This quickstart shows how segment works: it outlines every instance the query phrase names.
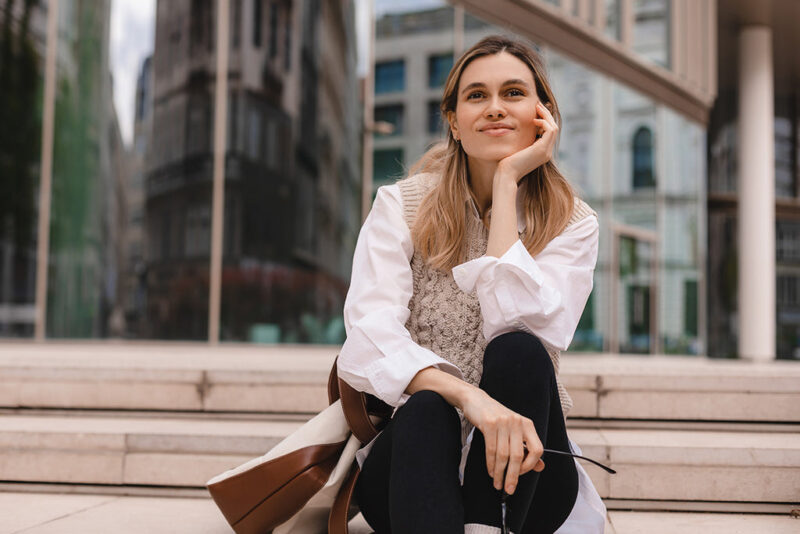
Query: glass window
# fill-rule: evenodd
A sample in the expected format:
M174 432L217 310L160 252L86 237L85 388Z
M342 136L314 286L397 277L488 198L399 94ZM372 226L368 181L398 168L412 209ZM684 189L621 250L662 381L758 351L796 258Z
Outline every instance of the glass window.
M279 29L278 16L278 5L276 1L270 2L270 28L269 51L270 57L274 59L277 55L278 49L278 33Z
M376 94L403 91L405 88L405 65L403 60L395 60L384 62L376 63L375 68L375 90Z
M634 135L633 144L633 188L636 189L646 188L655 186L655 181L653 165L653 135L651 130L646 127L640 127Z
M216 3L194 1L186 3L122 0L111 3L109 11L81 2L60 4L54 136L47 333L48 337L114 337L206 340L207 335L214 80L214 26ZM125 213L142 214L130 219Z
M453 65L453 55L451 51L450 53L434 55L428 58L428 84L430 88L436 88L443 87Z
M440 103L439 101L430 101L428 104L428 133L436 135L443 135L446 130L445 123L441 114Z
M256 49L261 46L262 38L262 28L263 12L262 12L264 0L252 0L253 7L252 28L252 39L253 45Z
M288 31L292 11L285 2L275 1L264 5L267 23L266 46L231 49L228 106L238 111L236 142L227 147L225 174L225 203L220 325L221 341L259 343L306 343L339 344L344 340L343 306L351 270L352 255L360 226L361 162L360 158L361 130L357 62L352 10L337 16L326 16L318 1L301 2L303 19L291 39ZM291 58L298 58L298 69L263 68L265 64L288 66Z
M606 12L604 33L608 37L615 40L621 40L621 0L605 0L605 8Z
M404 112L404 108L403 104L391 104L389 105L384 105L376 106L374 112L374 119L377 123L379 121L386 122L392 125L394 129L390 135L403 135Z
M708 276L709 286L708 311L706 315L708 323L708 355L712 357L735 358L738 352L737 306L736 301L738 290L738 260L736 248L727 245L737 242L738 234L735 214L716 211L710 211L708 218Z
M800 355L800 221L778 219L776 223L776 267L777 273L776 284L777 316L777 354L779 358L797 359Z
M373 182L375 191L382 185L392 183L402 176L404 171L403 162L403 149L399 148L393 148L391 149L379 149L374 151L373 166Z
M42 100L47 19L47 2L5 2L0 12L0 121L0 217L0 337L31 337L34 332L35 310L35 280L36 276L38 232L37 224L40 181L42 120Z
M576 331L570 350L608 350L617 341L620 349L634 352L658 350L668 353L695 354L705 351L700 313L704 308L703 260L705 205L701 200L706 180L705 131L702 126L624 86L549 49L548 64L554 93L558 101L563 120L557 162L578 193L598 212L602 235L595 275L595 287ZM610 233L614 224L630 229L629 235ZM610 267L619 261L620 271L614 272ZM655 251L658 255L655 268L652 262ZM619 253L614 249L619 240Z
M231 13L230 18L231 26L230 30L232 38L231 39L231 46L235 49L239 49L241 38L242 16L242 0L232 0L230 4Z
M666 68L670 67L669 54L669 0L634 0L633 7L634 14L632 47L635 52Z
M706 170L706 137L704 127L665 107L662 121L664 150L668 155L659 188L659 196L663 198L660 207L661 213L659 255L659 318L662 350L666 353L693 354L705 353L706 349L700 335L700 313L706 291L703 283L701 251L707 241L704 228L706 215L701 202L705 195L704 190Z
M779 197L795 197L795 181L794 170L796 153L793 144L793 133L791 113L791 105L783 99L776 98L776 110L774 121L775 159L775 194Z
M284 36L283 52L284 58L284 69L288 71L291 67L292 49L292 13L291 4L287 4L285 8L285 23L283 28Z

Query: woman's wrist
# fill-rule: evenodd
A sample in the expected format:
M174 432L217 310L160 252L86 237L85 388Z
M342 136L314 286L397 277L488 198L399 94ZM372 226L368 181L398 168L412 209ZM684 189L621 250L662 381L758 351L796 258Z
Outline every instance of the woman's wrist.
M411 381L406 389L406 394L412 394L422 390L431 390L438 393L450 404L461 410L476 387L459 378L432 366L419 371Z
M498 166L493 178L493 196L499 194L508 193L512 193L516 194L519 178L511 171L505 169Z

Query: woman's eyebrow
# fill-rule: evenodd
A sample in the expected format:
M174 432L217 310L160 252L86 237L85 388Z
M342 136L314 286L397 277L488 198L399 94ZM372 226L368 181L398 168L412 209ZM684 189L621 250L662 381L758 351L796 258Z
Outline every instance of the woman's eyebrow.
M523 86L529 90L530 88L529 84L523 80L519 79L511 79L504 82L500 87L505 87L511 85L519 85ZM473 82L465 87L461 92L463 94L472 89L477 88L484 88L487 86L481 82Z

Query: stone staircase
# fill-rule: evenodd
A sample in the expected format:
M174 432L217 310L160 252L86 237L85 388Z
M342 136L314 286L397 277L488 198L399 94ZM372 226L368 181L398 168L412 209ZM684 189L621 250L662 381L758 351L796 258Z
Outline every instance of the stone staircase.
M204 481L223 471L262 454L326 405L326 381L336 348L299 346L263 347L228 345L217 347L178 343L55 343L37 344L4 342L0 348L0 491L59 491L157 496L204 495ZM585 454L615 468L614 476L587 462L583 463L609 510L737 512L787 515L800 504L800 364L793 362L754 363L686 357L654 357L566 354L562 358L561 378L574 400L567 431Z

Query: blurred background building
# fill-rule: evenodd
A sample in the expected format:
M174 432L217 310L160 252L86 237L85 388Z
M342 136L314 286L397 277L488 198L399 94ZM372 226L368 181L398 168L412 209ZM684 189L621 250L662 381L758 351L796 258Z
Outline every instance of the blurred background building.
M345 339L341 313L362 212L361 195L398 178L444 131L438 108L442 87L455 57L488 33L515 34L542 52L563 118L557 161L563 172L599 214L602 241L593 290L570 350L594 352L692 354L727 357L800 359L800 123L798 3L790 0L755 3L738 0L533 0L529 2L336 0L2 0L0 16L0 337L35 339L134 339L337 344ZM213 256L214 179L224 180L219 259ZM224 114L216 114L217 91L224 79ZM363 145L371 150L373 165L362 169ZM216 72L222 50L228 73ZM230 24L219 31L220 9ZM218 280L211 278L215 260L220 264Z

